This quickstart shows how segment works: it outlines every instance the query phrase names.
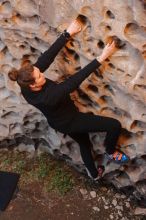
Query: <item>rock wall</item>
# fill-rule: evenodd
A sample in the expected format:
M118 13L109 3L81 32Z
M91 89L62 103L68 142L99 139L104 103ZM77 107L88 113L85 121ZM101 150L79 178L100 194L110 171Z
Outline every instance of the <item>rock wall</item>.
M26 103L21 95L18 85L9 80L7 74L12 67L19 68L24 61L29 59L34 63L39 55L48 48L51 43L55 40L62 30L66 28L69 24L78 14L82 14L86 16L87 20L84 30L68 43L65 48L61 51L49 69L45 73L47 77L57 81L64 80L67 76L72 74L84 66L101 53L102 49L108 40L113 36L117 36L121 41L124 46L113 55L111 59L106 61L99 71L92 74L85 80L77 91L72 94L72 97L80 111L109 116L116 118L122 123L123 129L119 142L123 151L129 155L131 162L125 166L121 166L111 163L107 165L105 173L105 178L112 182L115 186L120 188L131 186L135 187L137 194L146 197L146 0L84 0L80 1L74 0L0 0L0 118L0 147L7 147L16 146L21 150L27 150L32 153L36 148L40 150L45 149L53 154L57 152L62 155L68 160L80 167L82 163L77 144L67 137L65 138L62 134L58 133L48 126L46 120L40 112ZM91 139L94 145L95 150L101 155L104 151L103 144L104 134L91 134Z

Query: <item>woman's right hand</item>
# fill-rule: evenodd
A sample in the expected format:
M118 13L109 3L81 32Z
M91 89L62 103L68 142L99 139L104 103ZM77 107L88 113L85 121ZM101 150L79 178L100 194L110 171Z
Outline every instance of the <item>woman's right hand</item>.
M69 36L73 36L78 33L82 30L82 27L78 20L77 19L73 21L69 26L67 30L67 32L71 35Z
M109 43L105 46L103 50L101 55L98 57L97 56L97 60L101 63L104 61L114 53L117 49L115 45L115 44L114 40L111 44Z

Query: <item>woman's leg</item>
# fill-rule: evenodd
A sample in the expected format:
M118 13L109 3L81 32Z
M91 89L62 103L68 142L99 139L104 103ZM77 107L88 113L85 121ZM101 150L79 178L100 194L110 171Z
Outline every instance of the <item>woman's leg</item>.
M69 133L78 133L99 132L105 132L107 133L105 139L104 144L106 148L106 152L109 154L110 154L114 153L116 144L121 131L121 125L119 121L115 119L107 117L95 115L88 113L83 113L79 112L76 117L72 120L68 129Z
M88 133L68 133L68 135L78 143L80 147L80 152L84 163L90 174L93 178L96 178L98 176L98 172L96 167L95 166L93 158L91 153L92 145L91 141L90 141Z

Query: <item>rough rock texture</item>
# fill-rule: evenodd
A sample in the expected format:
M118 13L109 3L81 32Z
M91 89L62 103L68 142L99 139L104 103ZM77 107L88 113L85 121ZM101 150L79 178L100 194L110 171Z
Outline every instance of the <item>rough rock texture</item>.
M100 68L100 73L96 72L92 74L88 79L84 81L78 90L72 94L72 97L81 111L110 116L120 120L124 129L119 140L122 150L130 156L131 162L127 165L123 167L112 163L106 167L105 176L110 181L118 188L133 186L136 190L136 196L141 195L146 198L146 0L81 0L83 1L72 0L0 0L0 118L0 147L12 146L16 146L21 150L26 150L33 152L35 148L49 150L52 154L56 153L63 154L66 159L71 161L79 167L82 163L77 144L70 139L55 131L48 126L46 120L41 113L34 108L27 104L21 95L18 85L9 80L7 74L9 70L13 67L19 68L24 61L29 59L34 63L37 58L56 38L61 31L66 28L71 21L80 13L87 17L86 28L71 41L67 45L59 54L55 61L45 73L47 77L56 80L62 80L69 75L73 74L76 70L90 62L95 56L99 55L106 42L113 36L117 36L125 45L113 55L111 59L106 61L104 65ZM103 143L104 134L90 134L96 151L101 154L104 152Z

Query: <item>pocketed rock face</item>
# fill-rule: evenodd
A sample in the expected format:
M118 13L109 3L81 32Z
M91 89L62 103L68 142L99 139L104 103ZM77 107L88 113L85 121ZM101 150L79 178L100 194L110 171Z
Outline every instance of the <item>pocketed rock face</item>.
M84 30L68 43L64 49L59 54L49 69L45 73L47 77L56 80L62 80L84 66L101 53L103 47L112 36L117 36L121 41L124 46L113 55L100 69L100 73L95 71L88 79L84 81L78 90L71 95L80 111L109 116L117 119L121 122L124 129L120 137L119 142L123 151L128 154L131 160L129 164L124 167L110 163L106 168L105 177L117 187L123 187L132 186L137 190L137 194L146 197L146 93L146 0L98 0L94 1L84 0L80 1L74 0L53 0L10 0L12 1L0 0L0 118L0 146L5 147L16 146L22 150L35 151L36 147L40 152L43 148L53 154L61 154L68 160L78 167L81 167L82 162L77 144L70 139L55 131L48 126L46 120L40 112L26 103L20 93L20 89L16 83L10 81L7 74L12 67L19 68L24 61L29 59L34 63L42 51L43 53L56 38L69 24L79 13L87 16L87 22ZM104 152L103 145L104 134L90 134L96 151L101 154Z

